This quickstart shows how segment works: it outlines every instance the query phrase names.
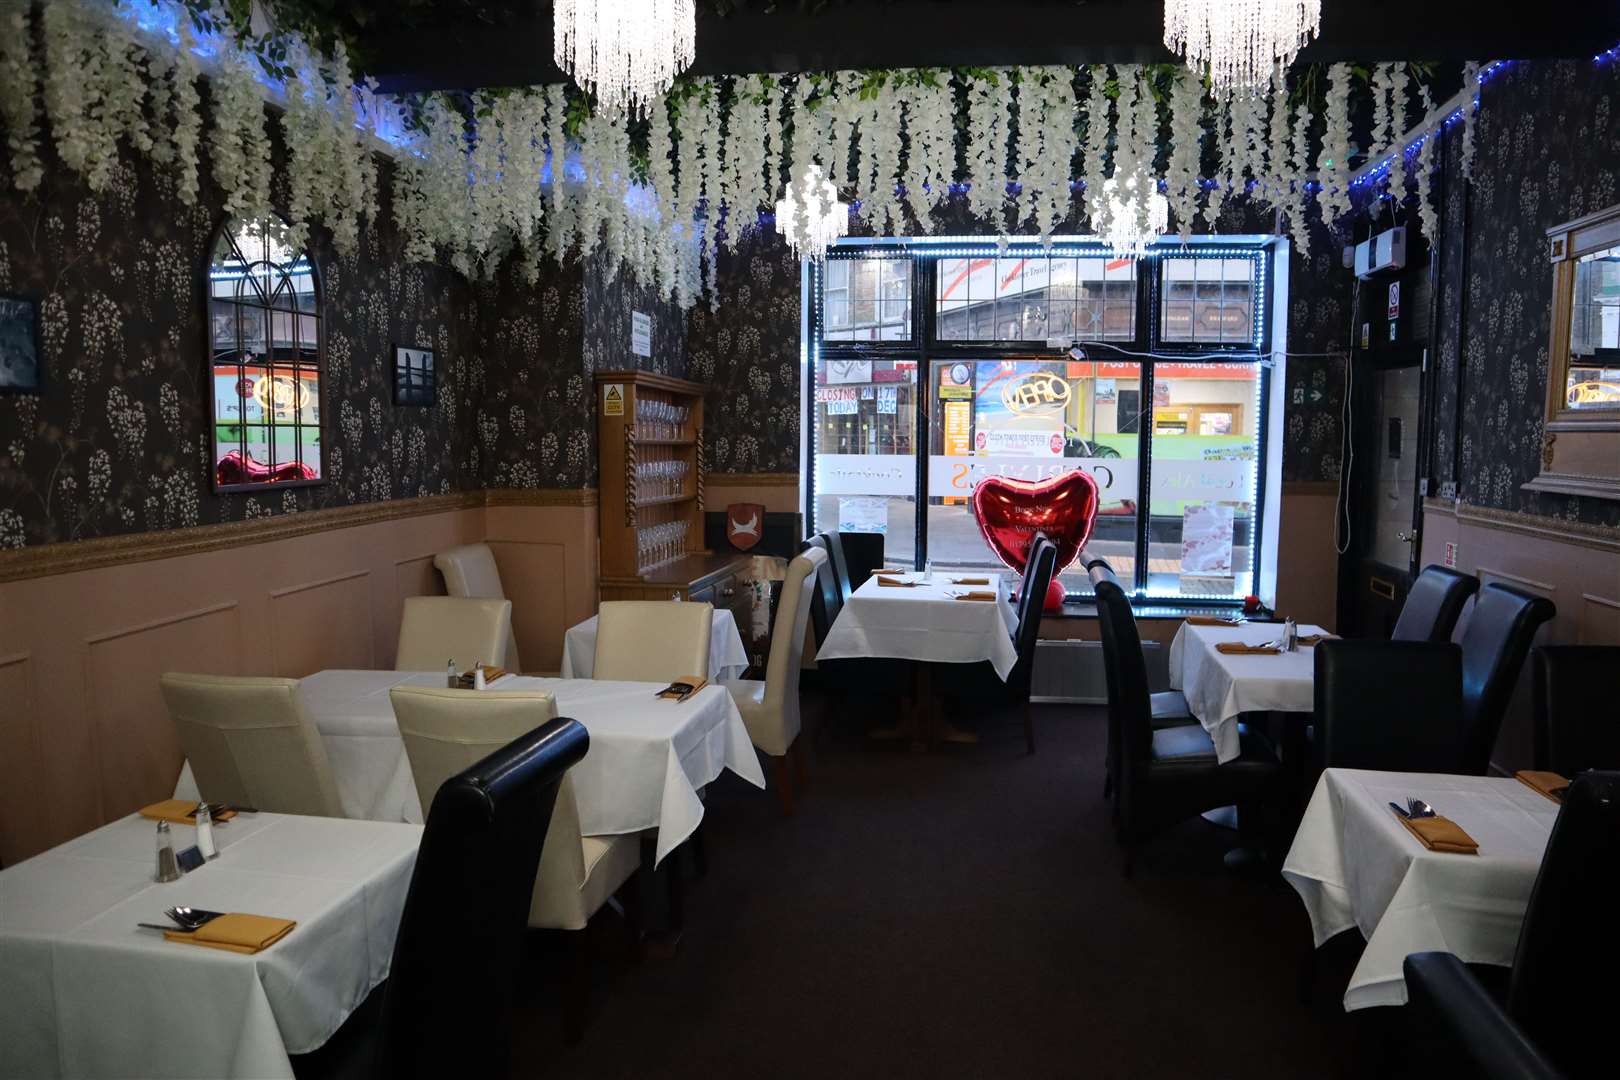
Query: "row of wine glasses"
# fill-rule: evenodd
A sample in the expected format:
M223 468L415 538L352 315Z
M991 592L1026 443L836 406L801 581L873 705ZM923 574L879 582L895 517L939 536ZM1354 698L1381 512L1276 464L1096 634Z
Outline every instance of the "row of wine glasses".
M690 522L684 520L664 524L645 526L637 529L638 561L638 572L686 557Z
M636 467L637 497L641 499L670 497L685 494L685 479L690 470L690 464L684 460L640 462Z
M679 439L691 413L691 407L653 399L637 398L635 411L636 433L639 437L650 439Z

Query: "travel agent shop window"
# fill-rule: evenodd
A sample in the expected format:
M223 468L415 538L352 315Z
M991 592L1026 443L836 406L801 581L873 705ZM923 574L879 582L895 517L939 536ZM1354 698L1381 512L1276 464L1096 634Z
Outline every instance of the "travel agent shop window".
M1107 559L1139 596L1190 602L1233 602L1255 590L1263 560L1265 493L1272 469L1268 447L1272 298L1279 293L1268 237L1221 237L1155 247L1143 259L1122 258L1096 242L1062 239L1047 250L1032 240L1015 240L1003 251L983 240L846 241L835 246L823 267L808 265L807 335L813 392L807 400L806 509L812 530L883 533L886 561L967 570L999 567L971 515L967 496L987 474L1034 480L1083 467L1098 480L1103 499L1089 551ZM1063 578L1072 595L1090 591L1078 564Z

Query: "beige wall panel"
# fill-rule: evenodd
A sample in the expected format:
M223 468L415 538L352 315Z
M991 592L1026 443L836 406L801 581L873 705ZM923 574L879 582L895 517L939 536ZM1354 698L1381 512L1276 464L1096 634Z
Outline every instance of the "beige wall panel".
M1281 614L1293 616L1298 623L1319 625L1331 631L1336 630L1338 558L1334 543L1334 518L1338 493L1333 485L1285 485L1282 496L1278 538L1276 610Z
M270 591L270 620L271 672L279 677L298 678L326 668L371 669L376 667L376 644L372 630L370 570L359 571Z
M1582 603L1578 626L1578 643L1585 645L1603 645L1620 646L1620 600L1613 597L1584 593L1581 598Z

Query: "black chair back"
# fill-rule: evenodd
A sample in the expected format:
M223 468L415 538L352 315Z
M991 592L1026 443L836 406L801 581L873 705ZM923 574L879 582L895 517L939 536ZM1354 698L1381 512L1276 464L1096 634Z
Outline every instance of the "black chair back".
M805 541L801 546L801 551L816 546L827 554L827 558L818 571L811 599L811 620L818 646L824 643L833 623L841 612L845 596L838 579L832 546L826 534L818 534Z
M1437 565L1432 565L1425 568L1412 584L1392 633L1392 640L1411 641L1449 641L1467 599L1479 589L1477 577Z
M1614 705L1613 673L1620 669L1620 646L1544 646L1533 649L1535 739L1534 768L1555 771L1569 778L1590 769L1620 769L1620 713Z
M1007 690L1021 699L1027 699L1030 691L1033 666L1046 595L1055 571L1057 548L1055 543L1041 533L1036 533L1028 550L1026 568L1017 607L1017 625L1014 637L1017 659L1007 679Z
M1151 690L1143 651L1129 600L1107 567L1096 567L1090 574L1096 596L1109 692L1110 765L1116 784L1123 792L1131 774L1152 759Z
M1463 760L1461 709L1461 649L1451 642L1352 640L1325 640L1314 647L1314 710L1319 760L1322 766L1414 772L1457 772Z
M1482 587L1461 642L1463 666L1464 771L1481 776L1487 771L1500 726L1537 629L1556 615L1556 607L1547 599L1493 582Z
M436 793L425 826L394 948L373 1075L379 1078L505 1075L510 1006L517 960L522 955L536 874L560 782L568 768L585 755L590 739L580 723L559 717L535 729L446 781Z
M1616 897L1620 895L1620 771L1585 773L1571 785L1553 828L1525 916L1514 960L1508 1002L1508 1015L1522 1027L1544 1054L1571 1076L1600 1075L1594 1066L1613 1057L1614 992L1601 990L1620 966L1620 923L1615 918Z
M834 578L839 589L841 602L848 600L853 591L853 586L848 558L844 546L841 535L835 532L819 534L824 539L829 555L830 563L834 571Z

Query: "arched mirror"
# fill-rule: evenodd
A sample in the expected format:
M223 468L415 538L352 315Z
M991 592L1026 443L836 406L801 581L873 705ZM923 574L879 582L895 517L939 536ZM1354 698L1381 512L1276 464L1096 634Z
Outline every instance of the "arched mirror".
M208 307L210 381L213 398L212 462L216 492L312 485L323 480L321 385L322 360L321 305L315 267L307 254L289 243L285 223L274 217L251 220L226 219L215 236L209 268Z

